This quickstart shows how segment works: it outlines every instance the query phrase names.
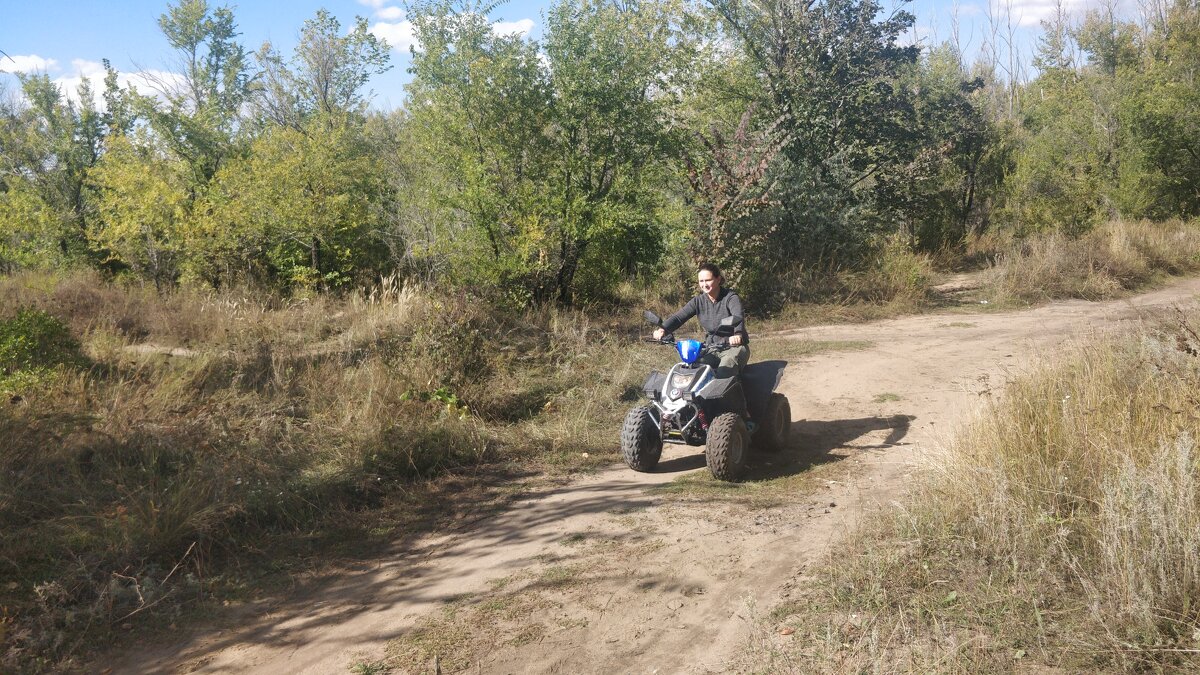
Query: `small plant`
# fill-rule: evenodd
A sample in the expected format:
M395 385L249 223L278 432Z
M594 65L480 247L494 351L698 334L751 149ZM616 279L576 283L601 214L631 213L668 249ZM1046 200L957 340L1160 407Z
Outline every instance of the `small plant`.
M405 391L400 397L400 401L416 400L426 402L433 402L443 404L447 413L456 417L461 420L466 420L469 414L469 408L459 398L456 394L446 387L440 387L432 391L422 392Z
M349 671L355 675L384 675L392 670L384 661L357 661L350 666Z
M30 308L25 308L18 311L14 317L0 322L0 388L24 388L39 380L52 369L62 366L82 366L85 362L79 344L62 321L44 311Z

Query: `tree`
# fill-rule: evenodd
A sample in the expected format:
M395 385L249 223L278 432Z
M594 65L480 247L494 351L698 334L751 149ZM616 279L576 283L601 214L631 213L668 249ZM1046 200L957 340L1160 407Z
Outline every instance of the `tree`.
M764 120L784 118L780 129L788 139L764 178L779 185L775 198L781 204L771 248L783 260L815 261L832 257L857 257L876 233L896 227L902 215L904 185L909 176L908 167L920 154L922 139L915 133L914 92L902 86L901 77L915 64L920 49L899 44L900 35L913 25L914 16L901 10L879 20L882 8L875 0L771 0L753 3L742 0L708 0L729 38L750 63L761 86Z
M783 117L763 130L754 131L751 126L754 110L752 105L743 115L733 134L728 138L714 125L709 134L696 133L704 151L685 156L688 181L697 197L694 206L698 218L691 243L691 255L695 261L718 260L724 263L724 274L747 282L772 259L771 250L776 234L779 202L774 198L776 181L768 177L768 169L788 138L779 129L783 122Z
M391 189L377 159L372 156L359 126L315 117L304 128L276 127L267 130L253 143L246 156L232 161L219 172L202 204L204 213L187 232L187 273L215 285L240 278L284 285L293 288L329 288L387 272L389 250L382 238L387 214L393 209Z
M535 44L516 35L496 35L479 6L424 5L414 17L422 50L413 54L412 129L423 139L422 150L441 174L434 203L460 216L471 238L464 242L472 250L463 273L532 297L569 303L575 300L576 276L586 255L599 268L613 269L612 260L635 264L636 255L621 241L642 242L656 229L658 201L646 178L673 154L665 112L676 101L671 75L680 71L676 60L690 48L671 19L679 7L665 2L622 3L582 0L557 3L548 13L544 65Z
M548 264L543 255L544 220L536 188L545 177L547 115L550 93L536 45L515 35L495 35L480 7L468 4L458 7L445 2L414 7L413 21L422 49L412 54L412 81L408 87L411 117L408 126L413 135L416 154L424 158L424 175L417 180L428 192L414 197L441 214L438 238L450 248L461 278L466 282L508 287L519 295L513 302L526 302Z
M264 117L279 124L286 124L299 128L303 120L313 115L323 115L330 119L339 114L364 114L369 96L363 90L370 77L389 69L389 54L385 44L369 32L366 19L358 17L352 30L343 34L340 22L325 9L320 9L314 18L305 21L290 64L284 63L283 58L268 41L255 56L263 69L261 87L255 95L256 107Z
M243 104L247 102L251 89L245 50L236 40L238 33L232 11L228 7L211 8L206 0L179 0L178 4L168 6L167 12L159 17L159 26L171 46L176 50L182 78L179 82L163 80L155 83L166 99L165 110L153 98L139 97L140 107L156 132L176 155L184 159L192 170L193 196L215 175L223 160L233 151L233 136L237 130Z
M986 225L988 199L999 191L1010 157L1003 126L989 106L987 81L981 76L970 77L966 74L957 50L949 43L928 50L909 76L908 86L920 93L914 97L915 129L921 150L908 168L909 181L903 184L903 209L917 248L929 251L960 246L969 234L981 232Z
M103 157L88 177L97 191L97 219L89 226L89 238L93 246L108 253L109 261L122 264L151 279L159 289L175 282L182 248L182 231L189 215L189 205L187 165L171 158L143 131L132 136L120 135L109 137Z
M1176 0L1167 11L1159 29L1146 37L1148 59L1124 110L1138 153L1139 165L1143 172L1139 186L1147 197L1145 215L1152 217L1194 217L1200 215L1200 6L1188 0Z
M548 178L558 247L552 287L560 303L572 302L573 283L584 253L609 229L636 222L653 229L655 196L644 171L678 152L679 142L668 125L672 109L679 104L678 91L687 86L688 66L694 48L678 25L681 7L669 2L609 2L601 0L555 3L548 14L545 48L552 91L549 134L553 162ZM639 238L635 229L622 233L636 242ZM628 258L630 251L618 252L619 256Z
M20 77L25 103L9 102L0 110L0 209L5 215L0 227L10 253L5 265L40 266L70 259L86 253L85 223L89 206L86 191L86 173L97 161L105 131L89 83L85 79L78 90L80 104L73 103L45 74Z

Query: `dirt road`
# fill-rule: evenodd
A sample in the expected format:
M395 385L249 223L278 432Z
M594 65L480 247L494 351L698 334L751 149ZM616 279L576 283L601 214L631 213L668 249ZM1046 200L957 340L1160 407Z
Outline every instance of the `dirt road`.
M618 465L565 486L528 492L511 508L457 532L438 535L304 591L304 596L265 609L244 628L215 635L193 635L175 644L131 654L111 665L114 673L309 673L434 672L435 661L443 672L498 673L714 673L741 671L755 622L769 621L769 610L805 579L805 570L870 511L896 500L921 453L944 443L985 396L1000 392L1007 378L1067 339L1135 320L1143 309L1191 303L1200 288L1200 280L1190 280L1129 300L1103 303L1063 302L1021 312L925 315L861 325L810 328L787 333L787 338L869 341L870 348L821 354L789 365L783 385L793 411L793 447L776 457L753 460L750 484L728 487L704 479L704 457L688 448L668 447L657 473L638 474Z

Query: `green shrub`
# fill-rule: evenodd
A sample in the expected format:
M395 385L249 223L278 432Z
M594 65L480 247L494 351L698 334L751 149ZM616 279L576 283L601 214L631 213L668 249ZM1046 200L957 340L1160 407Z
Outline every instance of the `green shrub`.
M63 322L44 311L30 308L22 308L12 318L0 321L0 387L13 389L23 388L55 368L62 366L82 366L86 362L80 350L80 345Z

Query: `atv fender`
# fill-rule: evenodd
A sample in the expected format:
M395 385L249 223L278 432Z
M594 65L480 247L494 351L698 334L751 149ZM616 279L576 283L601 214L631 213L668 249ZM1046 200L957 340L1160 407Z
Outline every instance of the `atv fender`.
M659 400L665 380L666 374L660 371L651 371L642 387L643 393L651 400Z
M749 364L743 368L741 375L742 385L747 405L752 418L757 420L766 419L768 403L772 394L778 386L781 381L787 362L780 360L769 360Z

